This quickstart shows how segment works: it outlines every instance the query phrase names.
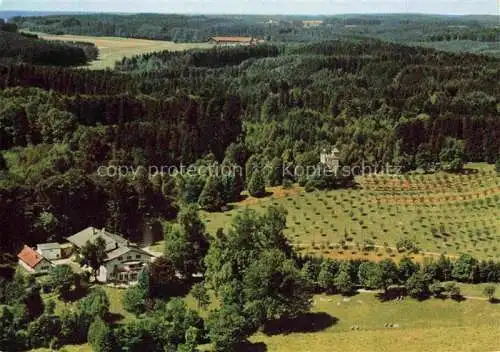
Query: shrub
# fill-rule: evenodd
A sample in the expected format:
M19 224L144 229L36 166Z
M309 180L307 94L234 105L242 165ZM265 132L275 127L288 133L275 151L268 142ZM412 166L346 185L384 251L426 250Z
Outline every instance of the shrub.
M490 302L493 302L495 298L494 297L496 289L497 288L493 285L486 285L483 290L483 294L487 297Z
M285 189L289 189L293 188L293 182L289 179L284 179L283 182L283 188Z
M264 178L262 176L260 171L259 170L255 170L252 175L249 185L248 190L250 195L254 197L264 197L266 193L265 186Z

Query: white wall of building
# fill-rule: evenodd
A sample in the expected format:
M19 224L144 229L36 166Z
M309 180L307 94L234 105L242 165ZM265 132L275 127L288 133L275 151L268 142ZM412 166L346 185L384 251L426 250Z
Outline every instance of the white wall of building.
M105 263L100 268L98 274L98 280L101 282L106 282L113 281L118 278L114 276L115 272L119 272L126 267L126 262L135 262L148 263L151 261L151 257L133 249L129 251L122 256L111 260ZM122 281L121 279L117 281Z

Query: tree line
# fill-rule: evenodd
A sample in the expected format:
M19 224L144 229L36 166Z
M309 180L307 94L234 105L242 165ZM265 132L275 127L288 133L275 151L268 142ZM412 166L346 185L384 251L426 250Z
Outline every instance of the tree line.
M347 37L351 38L368 37L401 43L435 39L449 32L469 33L469 39L481 41L492 39L491 33L495 33L497 22L495 16L472 17L464 16L457 17L407 14L318 16L303 18L283 15L267 16L250 15L244 16L196 15L138 14L128 15L106 14L87 14L85 15L57 15L38 17L16 17L11 20L16 24L32 31L56 34L68 34L102 36L112 36L161 40L169 40L177 42L203 42L212 36L224 35L229 36L254 36L275 42L301 42L327 40L332 38ZM311 27L304 23L305 19L317 21L316 25Z
M79 66L87 64L88 62L97 58L98 52L97 48L91 44L85 45L78 43L69 44L55 41L47 41L39 39L35 36L26 35L8 30L2 30L0 27L0 58L2 62L28 63L37 65L60 66L66 67L71 66Z

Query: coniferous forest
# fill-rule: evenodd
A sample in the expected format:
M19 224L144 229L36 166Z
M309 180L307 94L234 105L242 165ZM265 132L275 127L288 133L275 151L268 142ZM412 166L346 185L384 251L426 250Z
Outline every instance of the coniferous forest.
M97 351L116 351L117 340L133 352L147 345L153 351L194 351L198 344L212 342L218 351L237 351L240 343L272 321L297 317L310 311L312 294L337 291L350 294L355 286L387 292L390 285L403 284L416 297L456 293L456 287L439 285L451 279L471 283L500 281L499 265L463 255L451 260L442 256L437 264L422 266L406 258L405 263L331 260L299 257L285 237L286 211L270 206L263 215L247 210L233 219L231 230L208 234L196 211L219 212L229 208L246 189L254 198L266 197L266 186L289 186L293 183L319 190L355 187L352 176L282 175L285 166L310 168L318 164L322 149L338 147L341 165L381 167L388 164L400 166L402 172L437 170L460 174L466 162L498 163L500 156L500 58L463 52L453 53L403 44L414 40L417 19L411 16L396 19L408 28L398 39L385 36L396 17L356 17L323 19L328 26L296 31L293 17L275 28L254 18L242 20L234 17L137 15L129 18L115 15L19 17L0 28L0 304L26 307L24 320L19 322L7 308L0 310L2 327L9 331L0 337L0 345L15 350L89 342ZM40 288L34 280L14 279L15 254L25 245L61 241L89 226L107 229L141 245L166 238L165 254L141 274L138 288L128 289L123 304L136 316L151 314L135 325L113 329L105 322L109 308L105 292L98 287L79 302L78 308L57 319L39 304L41 288L64 297L81 286L63 267L50 273L50 284ZM256 46L215 47L211 49L153 53L121 59L112 70L87 70L84 65L98 57L98 49L85 43L54 43L17 31L17 26L41 32L116 36L198 42L216 34L257 36L267 40ZM448 37L489 42L499 30L479 23L467 32L454 28L428 17L426 40L439 42ZM188 287L201 304L208 300L205 285L194 286L193 274L201 273L222 306L204 321L180 300L165 300ZM211 167L215 166L244 170L228 175L150 173L162 167ZM339 35L331 35L336 26L360 26Z

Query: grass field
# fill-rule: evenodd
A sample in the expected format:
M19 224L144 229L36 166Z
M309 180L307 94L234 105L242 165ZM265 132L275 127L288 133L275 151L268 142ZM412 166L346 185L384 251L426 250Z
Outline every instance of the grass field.
M477 299L469 299L459 302L448 299L431 299L419 302L408 298L402 301L393 301L381 302L373 293L361 293L351 297L318 295L314 297L312 313L303 321L294 322L293 329L270 333L257 333L251 339L255 351L270 351L285 352L294 351L329 352L333 351L352 352L372 351L405 352L428 350L437 351L494 351L498 349L498 337L500 337L500 305ZM115 323L124 323L134 318L124 310L121 301L124 290L105 287L111 302L111 313L123 316ZM481 294L481 285L460 284L463 294ZM89 344L64 346L64 350L71 352L87 352L92 350ZM184 299L190 308L197 309L195 301L189 295ZM202 317L206 317L208 311L216 307L213 302L208 309L199 311ZM397 325L397 328L385 328L386 323ZM210 345L203 345L200 350L211 350ZM61 309L63 303L58 302L56 312ZM39 352L51 351L48 349L33 350ZM352 326L358 326L359 330L352 331Z
M174 51L180 51L195 48L208 48L213 46L207 43L177 43L165 41L159 41L138 39L111 37L99 37L71 35L52 35L40 33L36 33L42 38L48 40L71 41L78 41L94 43L98 47L100 54L98 60L92 62L88 67L92 69L99 69L114 68L115 62L120 60L124 57L129 57L142 54L167 50Z
M285 190L280 187L269 189L273 196L260 199L249 197L241 202L232 205L232 210L224 213L212 213L202 212L201 216L212 235L219 228L227 228L237 212L246 207L260 211L271 205L281 205L288 211L286 235L300 252L331 257L379 259L390 257L397 259L402 256L395 251L396 242L403 237L412 239L423 252L414 258L420 261L425 257L434 257L442 253L453 255L460 253L469 253L480 259L500 259L500 179L491 165L478 164L469 166L470 173L457 175L445 173L391 177L385 176L370 176L358 178L359 189L306 192L300 186ZM374 244L374 250L364 249ZM160 243L156 249L162 248Z
M485 297L483 291L486 285L493 285L491 284L470 284L458 283L459 288L460 286L461 294L465 296L477 297L481 297L481 298ZM500 284L493 284L496 288L496 292L495 297L500 298Z
M397 352L444 351L483 352L499 350L500 326L498 322L500 318L500 304L493 305L484 301L469 300L460 302L450 300L432 299L422 302L409 299L381 303L373 294L359 294L346 301L340 296L315 296L314 314L309 318L307 328L313 330L311 323L316 323L316 329L321 331L307 332L300 332L300 325L295 325L297 332L269 336L263 333L253 336L251 340L255 343L255 350L264 350L264 343L268 351L279 352L299 351L304 352L330 352L334 351L351 352ZM398 325L398 328L387 328L383 326L387 323ZM358 326L359 330L351 331L352 326Z

